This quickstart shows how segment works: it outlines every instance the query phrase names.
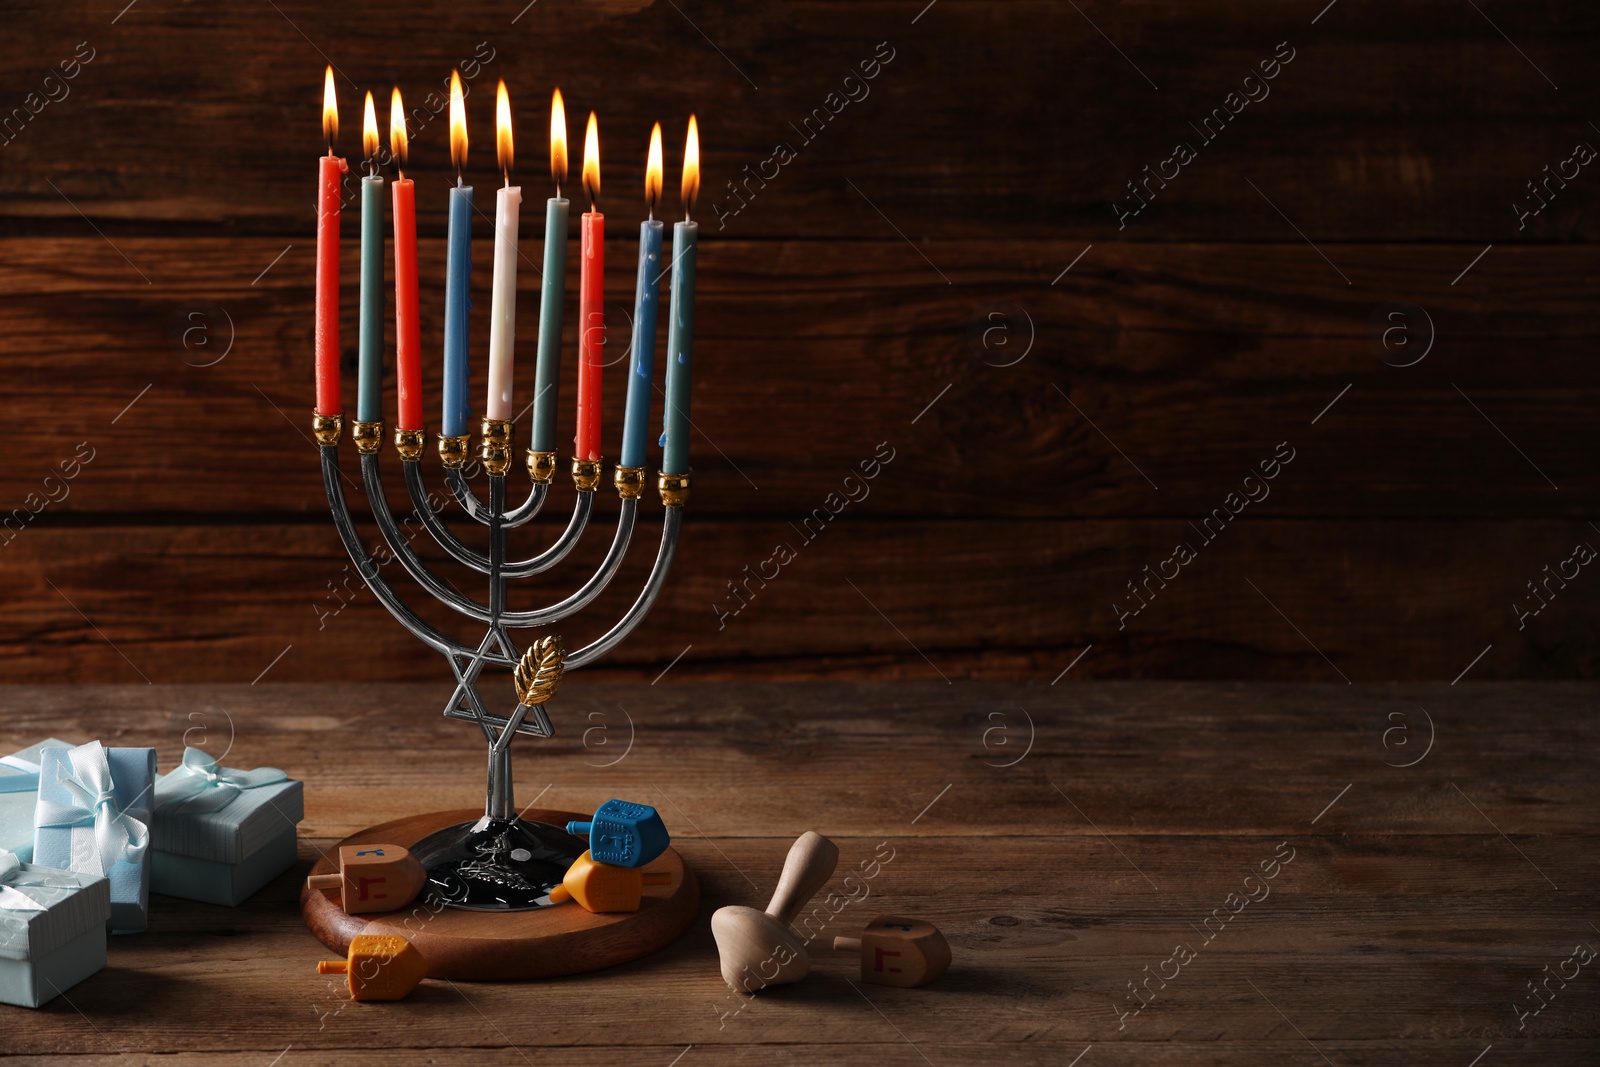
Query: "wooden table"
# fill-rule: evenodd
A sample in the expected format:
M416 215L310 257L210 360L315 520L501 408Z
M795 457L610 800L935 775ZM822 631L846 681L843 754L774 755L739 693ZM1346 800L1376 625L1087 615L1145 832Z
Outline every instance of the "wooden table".
M0 1009L0 1048L24 1058L176 1064L668 1064L811 1063L1068 1065L1243 1064L1592 1064L1600 1047L1600 959L1586 965L1535 1014L1528 985L1556 972L1579 944L1600 949L1596 892L1596 688L1580 684L1313 686L1250 684L751 684L631 686L575 680L553 707L560 738L520 744L519 801L580 810L616 794L657 804L705 889L702 918L678 944L637 965L565 980L523 984L428 983L398 1005L351 1004L312 965L326 954L299 923L298 880L322 847L371 822L479 800L482 754L472 728L436 717L440 686L16 687L0 690L1 739L14 747L46 735L156 746L164 769L201 738L232 766L278 765L307 783L299 867L237 910L156 898L149 933L113 940L109 968L38 1012ZM842 851L833 891L867 899L842 906L825 934L848 933L880 912L911 912L939 923L956 953L951 973L926 990L859 985L846 958L820 957L808 981L745 1001L721 984L706 919L722 903L765 904L790 840L808 827L831 835ZM867 879L858 868L878 851L893 857ZM1145 983L1142 1011L1129 985Z

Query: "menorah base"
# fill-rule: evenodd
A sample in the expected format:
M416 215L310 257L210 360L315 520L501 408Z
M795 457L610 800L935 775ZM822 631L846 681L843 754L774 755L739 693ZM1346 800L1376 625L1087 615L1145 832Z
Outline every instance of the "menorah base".
M346 955L351 939L360 934L394 934L408 939L427 961L429 978L491 981L545 978L597 970L635 960L666 947L682 935L695 919L699 904L698 881L674 848L670 848L643 869L668 874L671 884L645 886L640 910L629 913L591 914L574 902L522 911L488 911L446 907L424 894L401 911L354 915L342 911L337 892L303 887L300 900L303 919L312 933L335 954ZM311 867L312 876L337 871L338 845L397 844L417 851L428 837L470 822L476 812L462 809L416 815L363 829L339 842ZM545 825L560 825L587 815L534 808L524 814Z
M436 831L410 847L413 855L429 873L429 883L423 894L435 893L451 907L484 911L522 911L552 906L548 895L587 846L583 839L553 825L520 819L496 820L484 816L473 822L464 822Z

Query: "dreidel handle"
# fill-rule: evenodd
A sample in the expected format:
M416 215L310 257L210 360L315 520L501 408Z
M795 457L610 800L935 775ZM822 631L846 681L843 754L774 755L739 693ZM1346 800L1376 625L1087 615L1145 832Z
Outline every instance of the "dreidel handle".
M833 939L832 947L835 952L860 952L863 943L860 938L838 936Z
M329 874L313 875L308 877L307 884L311 889L332 889L337 890L342 887L343 881L341 874L337 873L327 873Z
M572 821L567 823L566 829L569 834L588 837L591 834L593 826L593 821Z
M348 960L324 960L317 963L317 974L348 974Z

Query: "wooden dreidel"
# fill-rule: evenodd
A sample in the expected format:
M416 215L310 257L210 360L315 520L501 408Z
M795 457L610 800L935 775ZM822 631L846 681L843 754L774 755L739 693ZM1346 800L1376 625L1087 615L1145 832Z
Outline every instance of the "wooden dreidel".
M393 911L406 906L421 892L428 879L425 869L404 847L387 844L342 845L339 850L339 872L307 877L308 888L340 890L342 908L349 914Z
M317 968L319 974L345 974L351 998L358 1001L389 1001L402 999L409 994L426 975L427 964L420 952L403 937L396 935L358 935L351 939L346 960L320 961Z
M890 986L911 987L925 985L943 974L951 962L950 948L942 933L931 924L918 919L886 916L874 920L863 929L859 937L836 937L833 941L834 951L859 953L862 981Z
M670 838L658 813L652 806L612 798L598 809L590 820L569 822L566 827L568 833L589 837L591 855L600 863L621 867L641 867L659 857L670 843Z
M776 890L765 912L739 905L720 908L712 916L711 927L719 952L721 973L727 983L737 991L752 992L770 986L798 981L809 973L809 959L802 944L790 925L803 907L834 873L838 857L837 845L810 830L801 836L790 849Z
M550 898L553 903L560 903L569 899L576 900L581 907L592 913L634 912L639 910L642 900L642 890L644 885L671 885L671 874L665 871L648 872L596 862L591 852L585 851L569 868L561 884L550 891Z

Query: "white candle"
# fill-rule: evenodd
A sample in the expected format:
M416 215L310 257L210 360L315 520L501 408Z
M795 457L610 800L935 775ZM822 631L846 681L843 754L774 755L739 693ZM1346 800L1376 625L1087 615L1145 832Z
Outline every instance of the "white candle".
M511 186L508 175L514 158L509 102L505 86L502 80L497 89L497 159L505 177L505 185L497 192L493 273L490 319L490 353L486 418L509 421L513 415L512 403L518 230L521 196L520 186Z
M520 213L521 191L519 186L506 186L497 191L490 331L490 350L486 418L509 421L513 415L512 403L516 284L518 247L517 233Z

